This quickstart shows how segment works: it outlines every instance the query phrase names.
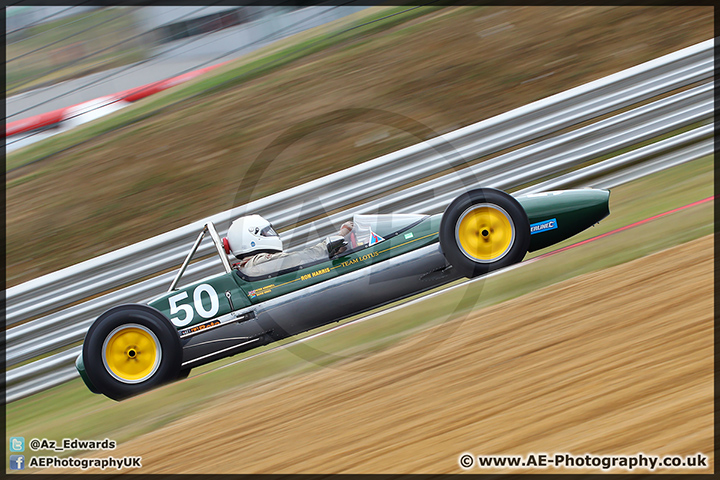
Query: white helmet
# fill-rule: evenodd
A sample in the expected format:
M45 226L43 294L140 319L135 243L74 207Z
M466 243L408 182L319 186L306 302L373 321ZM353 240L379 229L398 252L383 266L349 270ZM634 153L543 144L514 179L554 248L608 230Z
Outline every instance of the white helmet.
M223 243L226 253L232 252L236 258L240 259L250 253L261 251L281 252L283 248L282 241L269 222L259 215L247 215L239 218L232 222L227 234L227 237L223 239Z

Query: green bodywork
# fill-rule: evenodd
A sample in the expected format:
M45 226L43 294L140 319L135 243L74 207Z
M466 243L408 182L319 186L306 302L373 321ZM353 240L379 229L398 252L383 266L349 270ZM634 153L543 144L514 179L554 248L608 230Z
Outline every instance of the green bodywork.
M391 238L347 255L266 279L250 281L244 279L235 271L218 275L183 287L151 301L149 305L159 310L172 320L177 319L173 324L184 323L179 329L185 329L209 319L194 313L191 322L185 324L186 319L183 313L171 312L170 299L179 295L185 297L175 305L188 304L192 306L194 301L194 292L199 285L208 284L217 293L219 308L213 317L228 313L232 310L226 291L230 294L233 310L253 305L336 277L386 260L433 243L438 242L438 232L442 214L428 217L416 225ZM205 312L212 311L212 300L209 294L198 295ZM378 231L381 236L386 232Z
M314 264L297 270L271 277L251 281L240 276L236 270L206 278L160 296L148 303L168 317L182 335L218 317L340 276L438 242L442 214L432 215L392 236L392 232L383 231L383 227L378 225L376 233L386 238L382 241L331 260ZM531 228L529 251L534 251L562 241L593 225L609 214L609 190L580 189L550 192L521 196L516 198L527 214ZM82 378L92 392L97 391L87 378L81 354L75 364Z
M151 301L149 305L161 311L181 330L218 316L292 292L386 260L439 241L438 236L442 213L426 217L423 221L391 238L347 255L263 280L247 281L239 276L236 271L222 274L185 286ZM609 192L605 190L579 189L520 196L516 198L526 212L531 226L531 239L529 251L534 251L559 242L582 231L607 216ZM191 321L186 323L185 312L171 312L169 298L183 296L175 305L193 305L197 286L208 283L217 294L218 310L210 317L202 317L196 310ZM204 312L212 311L212 300L210 294L198 294L197 298L202 302ZM381 226L377 234L388 237L391 232L383 232ZM533 226L538 224L545 228L533 233ZM227 297L229 292L233 307ZM555 222L548 226L549 221Z
M560 242L590 227L609 215L609 191L597 189L578 189L553 192L548 192L524 196L520 196L516 198L527 213L531 227L531 241L528 251L532 252ZM554 228L547 228L546 223L555 219ZM533 231L533 225L546 228L538 231Z
M75 366L79 373L83 381L92 393L98 394L100 393L95 387L90 380L85 369L83 360L82 353L76 358Z

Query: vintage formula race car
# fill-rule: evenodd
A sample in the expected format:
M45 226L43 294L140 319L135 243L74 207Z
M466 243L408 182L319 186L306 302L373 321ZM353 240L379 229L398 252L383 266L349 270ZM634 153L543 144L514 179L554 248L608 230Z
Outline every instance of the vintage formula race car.
M463 277L471 278L521 261L527 253L558 243L590 227L609 215L609 191L589 188L532 194L516 197L492 188L479 188L460 195L439 215L390 214L386 215L356 215L346 250L334 257L252 278L231 266L222 242L212 223L205 224L167 292L146 304L129 304L113 307L98 317L87 332L76 367L90 391L118 400L146 391L161 384L186 377L192 368L298 334L418 293ZM211 237L225 271L178 289L179 280L206 233Z

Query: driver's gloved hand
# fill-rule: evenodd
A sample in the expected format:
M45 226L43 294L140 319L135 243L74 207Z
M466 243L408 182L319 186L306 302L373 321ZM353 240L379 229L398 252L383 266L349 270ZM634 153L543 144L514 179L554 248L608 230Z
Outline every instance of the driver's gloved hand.
M332 258L338 254L346 250L347 243L343 237L337 235L333 235L328 237L325 241L328 253L328 257Z
M347 236L354 227L354 223L351 221L347 221L349 222L346 222L342 225L340 230L339 233L340 236Z

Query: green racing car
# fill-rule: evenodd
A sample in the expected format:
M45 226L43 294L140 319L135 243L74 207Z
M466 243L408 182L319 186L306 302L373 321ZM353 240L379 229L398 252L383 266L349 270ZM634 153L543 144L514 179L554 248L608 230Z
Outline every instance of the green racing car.
M199 234L167 292L145 304L126 304L113 307L99 316L87 332L76 367L89 390L120 400L187 376L192 368L274 342L348 317L464 277L471 278L520 262L527 253L558 243L590 227L609 215L609 191L589 188L513 196L493 188L478 188L459 195L441 214L430 215L412 214L354 215L353 230L345 238L344 250L331 257L256 277L249 277L230 264L227 252L213 224L208 222ZM210 237L220 258L224 271L182 287L178 283L206 234Z

